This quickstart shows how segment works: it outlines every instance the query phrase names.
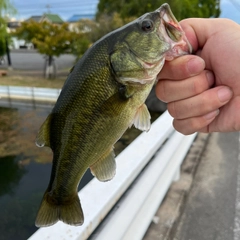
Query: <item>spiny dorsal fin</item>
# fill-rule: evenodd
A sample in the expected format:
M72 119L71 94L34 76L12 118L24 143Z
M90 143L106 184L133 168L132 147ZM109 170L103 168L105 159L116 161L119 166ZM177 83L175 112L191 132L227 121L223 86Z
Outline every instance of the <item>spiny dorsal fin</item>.
M46 146L50 147L50 127L52 116L52 114L50 114L44 122L40 128L35 142L38 147L42 147Z
M91 173L100 181L108 181L112 179L115 175L116 171L116 168L115 155L113 150L111 150L106 154L99 160L91 166L90 167Z
M151 126L151 122L150 121L151 117L146 105L144 103L137 111L133 121L134 126L140 130L145 131L149 131Z

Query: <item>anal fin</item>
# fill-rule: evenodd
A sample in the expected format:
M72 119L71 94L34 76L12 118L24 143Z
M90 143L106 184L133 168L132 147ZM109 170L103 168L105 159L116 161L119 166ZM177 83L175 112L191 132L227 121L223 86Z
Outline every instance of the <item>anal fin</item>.
M91 166L90 167L91 173L100 181L108 181L112 179L115 175L116 171L116 167L115 156L114 152L111 148L111 150L107 152L104 156Z

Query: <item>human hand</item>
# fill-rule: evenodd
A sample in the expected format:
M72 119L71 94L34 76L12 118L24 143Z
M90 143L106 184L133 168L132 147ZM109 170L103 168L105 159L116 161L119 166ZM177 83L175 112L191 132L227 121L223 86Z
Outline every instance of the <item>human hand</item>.
M176 130L184 134L190 134L194 132L217 132L240 131L240 25L232 21L225 19L186 19L180 23L197 56L193 55L187 55L177 58L170 62L166 62L158 77L159 80L156 87L156 93L159 99L168 103L168 111L174 117L173 124Z

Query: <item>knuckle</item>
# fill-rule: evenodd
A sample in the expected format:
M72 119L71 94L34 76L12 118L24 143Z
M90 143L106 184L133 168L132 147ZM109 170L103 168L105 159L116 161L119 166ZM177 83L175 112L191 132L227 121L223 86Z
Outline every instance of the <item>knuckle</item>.
M192 82L192 87L191 87L192 89L191 90L193 94L194 95L195 95L199 94L208 89L205 82L201 77L202 76L198 76L197 78L196 76Z
M204 126L203 122L199 121L199 119L197 118L192 118L194 119L190 119L189 123L188 127L189 125L189 132L190 132L189 134L193 133L204 127Z
M203 129L206 133L209 124L209 120L206 119L201 116L202 117L198 117L189 119L188 124L187 122L188 130L189 134L193 134L192 133L200 131L203 132Z
M173 127L179 132L185 135L189 135L199 131L202 129L204 129L208 124L207 122L200 118L190 118L188 119L180 120L174 119L173 123Z
M173 121L173 125L174 129L184 135L188 135L192 133L190 131L189 133L188 127L185 126L182 122L182 120L178 120L174 119Z
M197 81L196 77L193 82L192 80L192 90L191 88L193 95L196 95L202 92L202 89L200 83L199 85L199 81Z
M160 100L164 102L168 102L168 98L167 97L168 95L166 91L166 81L162 80L158 82L156 86L156 95Z
M208 92L205 92L202 96L201 101L199 101L199 108L202 109L202 113L210 112L217 108L218 108L218 104L214 98L210 96Z
M177 119L178 118L178 114L176 109L177 109L175 105L176 105L176 102L170 102L172 103L168 103L167 108L169 113L172 117Z

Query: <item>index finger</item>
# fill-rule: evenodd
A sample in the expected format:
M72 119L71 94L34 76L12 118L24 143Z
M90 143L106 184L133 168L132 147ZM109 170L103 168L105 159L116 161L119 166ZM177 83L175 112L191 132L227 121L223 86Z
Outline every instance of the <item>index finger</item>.
M205 67L205 63L203 59L197 56L193 55L186 55L179 57L171 61L166 61L162 69L158 75L158 80L164 79L171 80L180 80L188 78L196 75L203 71Z

